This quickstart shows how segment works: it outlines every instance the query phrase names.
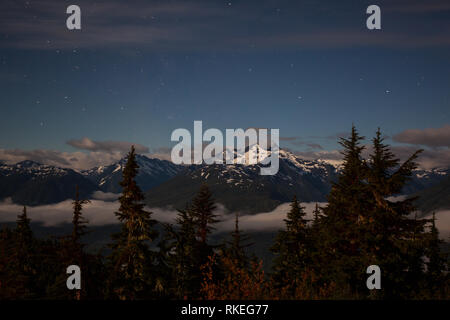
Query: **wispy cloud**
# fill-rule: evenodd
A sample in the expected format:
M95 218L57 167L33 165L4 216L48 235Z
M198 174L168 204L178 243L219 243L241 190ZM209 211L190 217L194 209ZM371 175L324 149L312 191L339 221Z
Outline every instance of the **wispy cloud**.
M306 140L305 141L303 137L280 137L280 141L284 142L289 145L293 146L302 147L308 147L313 150L323 150L324 148L318 143L312 141Z
M276 230L283 227L286 215L290 208L290 204L286 203L280 205L272 211L260 213L252 215L244 215L240 217L240 228L243 230L253 231L262 230ZM46 226L53 226L64 223L71 223L73 211L72 206L72 200L67 200L56 204L28 207L27 210L29 216L32 221L43 223ZM114 213L119 209L119 201L106 201L94 199L83 207L83 213L91 225L102 225L119 223ZM217 208L215 212L221 221L216 226L216 232L226 232L234 230L235 214L231 213L221 204L217 204ZM0 222L15 221L20 213L23 207L13 203L8 199L0 203ZM175 223L178 211L171 207L163 208L149 208L145 208L153 213L153 218L163 223ZM310 220L316 203L302 203L307 213L307 218ZM111 197L114 194L103 194ZM104 195L97 195L101 197Z
M409 0L396 0L386 4L386 11L390 12L411 13L424 14L432 12L439 12L450 11L450 3L445 0L431 0L416 2Z
M327 6L340 11L332 16L333 21L318 24L310 16L316 14L320 19L324 13L323 5L305 3L299 4L295 28L270 12L276 12L271 4L262 2L247 2L229 6L226 2L204 1L175 1L167 2L145 1L90 1L80 0L76 3L82 8L82 31L67 31L65 24L65 9L72 2L43 0L31 2L25 5L13 0L4 0L0 5L0 29L4 36L0 45L6 47L46 50L70 48L96 48L133 47L186 50L198 50L216 48L265 48L269 47L306 48L365 46L410 47L445 46L450 44L448 23L444 27L429 29L424 33L411 32L406 29L392 27L375 34L368 34L366 30L354 27L349 28L347 21L352 17L358 22L365 13L353 17L351 12L346 13L348 4L338 8L332 2ZM431 13L448 9L448 4L436 0L426 4L418 1L391 1L382 7L392 14L405 13ZM294 18L293 13L282 11L286 21ZM338 16L343 20L335 20Z
M290 203L285 203L280 205L272 211L240 216L240 229L244 231L254 232L261 231L275 231L284 228L286 215L290 208ZM56 226L60 224L71 222L73 213L71 199L57 204L29 207L27 211L32 221L41 223L45 226ZM84 206L83 211L84 216L89 220L89 224L93 226L98 226L119 223L114 213L119 209L119 202L115 201L94 200ZM215 233L227 232L234 231L235 215L228 212L224 206L219 204L216 212L219 216L221 222L216 225ZM17 219L17 215L21 213L22 206L14 204L9 201L0 202L0 222L12 222ZM178 212L172 208L145 208L153 212L153 218L163 223L174 223ZM450 211L446 210L441 210L436 213L437 221L437 226L440 231L440 236L443 238L450 236ZM300 203L305 207L306 219L311 220L316 203ZM327 203L317 203L321 206L325 206Z
M78 170L90 169L97 166L110 164L119 160L124 156L123 152L83 152L79 151L75 152L64 152L52 150L38 149L32 150L10 149L0 149L0 160L4 161L5 163L12 164L25 160L32 160L42 164L52 165L57 167L70 168Z
M0 149L0 159L6 163L13 164L25 160L32 160L39 163L60 167L81 170L89 169L94 167L108 165L122 159L134 144L137 153L145 155L149 157L164 159L170 158L170 153L165 153L166 149L157 149L151 153L149 147L136 143L121 141L96 141L85 137L81 139L74 139L67 141L67 144L83 151L66 152L42 149L27 150L17 149Z
M393 136L393 141L399 142L418 145L422 145L430 147L450 147L450 125L447 124L440 128L414 129L406 130Z
M85 137L81 139L73 139L66 142L71 146L80 149L97 152L106 152L110 153L115 152L128 152L133 144L137 153L149 153L149 148L145 146L138 144L129 142L119 141L95 141Z

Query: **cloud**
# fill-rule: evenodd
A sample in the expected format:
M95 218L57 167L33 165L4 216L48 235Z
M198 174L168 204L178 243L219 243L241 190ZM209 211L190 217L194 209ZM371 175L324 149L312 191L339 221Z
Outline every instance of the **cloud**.
M72 200L67 200L62 202L55 204L32 207L27 207L27 213L32 222L39 222L46 226L54 226L63 223L71 223L73 211L72 204ZM114 213L119 207L117 202L108 202L97 200L91 200L91 202L85 205L83 209L83 213L91 225L102 225L114 223L115 219ZM11 203L10 201L5 201L0 204L0 217L1 221L15 221L18 214L20 214L23 207L19 205Z
M239 217L239 226L242 231L275 231L284 227L287 213L290 209L290 203L283 203L270 212L264 212L251 215L244 215ZM228 214L221 216L222 220L218 225L217 229L222 232L226 231L227 232L234 230L235 224L235 214ZM301 203L301 205L305 207L306 219L311 220L313 217L313 211L315 208L316 202L312 202L308 203ZM325 203L317 203L321 206L325 205Z
M298 139L300 137L280 137L279 140L282 141L294 141Z
M13 164L25 160L31 160L40 163L65 168L69 168L77 170L83 170L90 169L95 167L109 165L123 158L129 150L132 144L128 142L119 142L109 141L101 142L93 141L87 138L77 140L73 140L69 141L72 146L91 151L87 152L83 151L65 152L53 150L39 149L30 150L14 149L0 149L0 160L8 164ZM158 148L154 149L150 152L149 148L138 144L134 144L137 152L151 158L157 158L163 160L170 160L170 148Z
M421 152L416 160L418 165L419 169L423 169L427 170L437 168L446 168L450 167L450 149L446 148L441 149L425 149ZM392 153L401 161L405 161L415 152L420 149L418 146L400 146L390 146ZM372 145L366 145L366 148L363 152L363 157L367 158L372 150Z
M317 160L315 159L340 161L344 158L339 150L322 150L320 151L292 151L294 154L304 159L309 160Z
M448 241L450 236L450 210L440 210L442 211L438 211L435 213L436 221L436 226L438 229L440 233L440 238L445 240ZM424 218L429 219L433 218L431 213L429 216L424 217Z
M160 148L156 148L152 149L150 153L149 153L145 155L151 158L158 158L156 159L171 161L171 148L165 147L158 147Z
M132 5L124 1L91 1L81 0L77 2L82 12L82 31L67 31L65 24L65 11L70 2L45 0L23 3L13 0L2 0L0 6L0 29L7 36L0 45L8 47L44 50L83 48L139 47L146 48L197 50L217 48L236 48L273 47L304 48L362 46L415 47L450 45L450 40L447 35L449 30L444 28L434 28L433 19L427 19L428 33L410 32L411 24L399 21L400 31L392 27L374 36L368 36L366 30L346 26L351 19L344 19L354 15L355 5L347 12L345 4L338 8L334 4L298 3L289 10L282 11L286 22L296 18L300 22L297 28L292 28L292 23L280 22L277 16L270 14L270 5L251 2L242 2L228 7L225 3L213 1L132 1ZM406 11L408 7L414 8L413 12L435 12L448 9L448 5L436 2L425 4L412 0L407 3L396 2L391 7L391 12L399 12ZM336 13L326 15L330 22L319 24L310 17L315 15L320 19L324 17L323 6L328 10L340 10ZM406 23L409 28L403 28Z
M419 167L423 169L444 168L450 167L450 149L446 148L444 149L425 149L419 156L417 160ZM404 161L416 151L419 147L409 146L392 146L392 152L399 158Z
M115 201L119 198L120 194L113 193L109 192L96 191L92 194L92 198L96 200L111 201Z
M436 168L450 168L450 148L438 148L436 149L426 149L421 153L416 161L420 169L430 170ZM340 150L300 151L294 151L287 149L301 158L308 160L315 160L319 159L338 165L342 162L343 156ZM403 161L407 160L410 156L420 148L417 146L390 146L391 150L397 158ZM365 149L363 152L363 157L367 158L372 150L372 145L365 145Z
M71 223L73 211L72 206L72 200L68 200L55 204L45 205L26 208L30 219L35 222L39 222L46 226L55 226L64 223ZM290 208L290 203L285 203L280 205L272 211L260 213L252 215L244 215L240 217L240 228L243 230L253 231L262 230L277 230L283 227L286 215ZM91 225L102 225L119 223L114 213L119 209L119 201L106 201L97 199L93 199L83 207L83 213ZM230 213L222 204L217 204L217 208L215 212L221 221L216 226L215 233L234 231L235 215ZM0 222L11 222L17 220L17 215L21 213L23 206L12 203L10 199L0 202ZM160 222L167 223L174 223L178 213L178 211L171 207L161 208L145 208L153 213L153 218ZM307 218L310 220L316 203L302 203L307 213Z
M307 143L306 145L311 148L314 149L318 149L323 150L323 148L320 144L314 143Z
M280 229L284 228L286 215L290 208L290 203L283 203L270 212L263 212L251 215L244 215L239 217L239 221L240 229L245 232L266 231L270 231L274 232ZM30 219L34 222L39 222L46 226L56 226L60 224L71 222L73 213L72 204L72 200L67 200L56 204L46 205L27 208L27 212ZM114 213L119 209L119 201L104 201L94 199L83 207L83 214L89 221L89 225L96 226L119 223ZM223 205L217 204L216 213L221 221L216 226L215 233L230 232L234 229L235 215L230 213ZM21 205L13 204L9 198L0 203L0 222L11 222L16 221L17 215L21 213L23 207ZM174 223L178 213L175 209L169 207L167 208L145 208L153 213L152 218L163 223ZM446 239L450 236L450 210L442 210L436 212L437 224L441 238ZM316 203L312 202L300 204L305 207L306 219L311 220ZM391 200L402 200L404 196L401 196ZM322 207L327 203L317 203Z
M325 137L325 139L336 141L337 141L341 138L346 138L351 136L351 134L350 132L342 131L344 132L339 132Z
M319 144L315 142L307 141L305 141L303 137L280 137L280 141L284 141L291 145L300 146L300 147L305 146L306 146L312 149L316 149L323 150L323 147Z
M107 165L115 162L123 158L124 153L119 151L111 152L65 152L41 149L30 150L12 149L0 149L0 159L9 164L13 164L25 160L32 160L42 164L52 165L57 167L70 168L77 170L83 170L88 169L102 165Z
M121 1L98 1L94 3L90 1L80 0L76 3L81 9L82 17L82 29L78 31L68 31L65 24L66 8L73 3L66 1L57 1L43 0L27 3L24 8L23 4L13 0L3 0L0 7L0 27L3 32L8 35L8 41L2 42L2 45L31 49L51 50L65 48L83 48L121 46L125 45L132 46L140 45L164 47L168 39L174 42L187 43L192 36L192 28L187 28L180 23L167 23L184 15L192 26L196 25L191 22L204 17L214 17L220 14L219 8L215 8L210 5L192 2L167 3L163 2L135 1L132 5Z
M440 128L414 129L406 130L393 136L393 141L411 144L422 145L430 147L450 147L450 125L447 124Z
M439 12L450 11L450 3L446 0L428 0L423 2L417 3L412 2L414 1L407 0L393 1L391 0L391 3L388 3L385 9L388 12L413 13L420 14L432 12Z
M129 142L117 141L94 141L86 137L85 137L81 139L74 139L67 141L67 144L76 148L90 151L101 152L106 152L110 153L115 152L121 152L125 153L129 151L133 144L137 153L149 153L149 148L145 146L138 144Z
M72 200L67 200L56 204L46 205L31 207L27 207L27 212L30 219L34 222L39 222L46 226L56 226L65 223L71 223L73 211L72 204ZM93 199L83 206L83 215L89 220L89 224L95 226L119 223L114 213L118 210L120 205L118 201L106 201ZM15 204L8 199L0 203L0 221L7 222L16 221L17 215L21 213L23 206ZM161 222L173 222L178 211L172 209L158 208L145 208L153 212L153 217Z

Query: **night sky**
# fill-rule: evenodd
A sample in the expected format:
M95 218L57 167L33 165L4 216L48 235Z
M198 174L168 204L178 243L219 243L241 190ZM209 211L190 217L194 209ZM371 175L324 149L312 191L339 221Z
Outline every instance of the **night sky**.
M450 165L450 1L348 1L54 1L35 1L1 0L0 7L0 160L13 161L31 158L44 162L81 168L112 160L125 150L125 142L138 144L142 152L163 156L171 145L170 134L176 128L193 129L193 120L202 120L204 128L280 128L281 146L310 157L317 155L334 157L337 137L349 131L353 122L362 134L370 138L379 126L400 152L420 147L426 147L428 160L435 158L433 165ZM80 5L82 30L69 31L66 27L66 7L71 4ZM371 3L381 7L381 30L368 30L366 9Z

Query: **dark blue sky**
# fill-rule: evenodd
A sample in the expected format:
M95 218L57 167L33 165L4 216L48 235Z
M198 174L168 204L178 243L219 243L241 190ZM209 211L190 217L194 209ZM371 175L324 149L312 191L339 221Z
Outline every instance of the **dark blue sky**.
M182 127L192 129L193 120L202 120L205 128L243 128L254 127L279 128L283 146L302 152L313 152L336 149L336 136L349 130L353 122L364 135L371 137L378 126L390 137L409 129L444 128L450 121L450 6L448 1L183 1L7 1L0 3L0 150L53 150L59 152L74 152L78 150L66 141L86 137L94 141L128 141L148 147L150 151L169 146L171 130ZM70 4L79 4L82 14L82 31L67 31L65 9ZM379 4L382 14L382 31L366 30L366 9L369 4Z

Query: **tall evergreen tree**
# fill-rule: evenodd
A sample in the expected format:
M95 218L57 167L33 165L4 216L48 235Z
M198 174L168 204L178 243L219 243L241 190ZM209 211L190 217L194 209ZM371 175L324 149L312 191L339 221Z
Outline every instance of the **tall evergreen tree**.
M16 227L17 243L18 247L23 250L23 253L27 251L31 248L32 244L33 236L32 231L30 225L30 220L27 215L27 209L24 205L23 209L22 214L18 215L17 222L16 220L17 225Z
M389 201L388 198L399 194L411 175L416 166L415 160L421 151L419 150L403 163L390 151L390 147L384 143L380 129L378 129L373 140L373 150L369 158L366 169L365 179L370 192L370 201L372 208L364 213L364 218L361 222L361 236L362 240L361 251L365 265L378 264L383 272L383 291L377 292L377 296L389 297L406 295L408 290L413 291L413 286L402 292L402 288L419 283L422 272L422 261L425 220L412 219L408 218L414 210L413 199L408 199L396 201ZM406 274L403 270L410 270Z
M73 211L72 226L73 226L72 233L72 242L76 248L81 250L83 246L80 242L81 241L81 237L87 233L86 229L88 221L82 214L83 205L89 203L89 200L81 200L79 197L79 189L76 185L76 192L74 201L72 203L73 207Z
M27 209L24 205L22 214L18 215L16 223L16 228L14 234L14 244L11 257L10 268L10 276L12 281L10 284L14 286L17 291L16 294L18 298L22 298L29 299L33 297L37 291L35 279L37 275L36 256L35 251L36 247L32 231L30 225L31 220L27 217Z
M286 225L286 229L278 232L274 245L271 249L275 255L273 269L273 279L277 287L288 287L293 292L295 292L297 284L310 261L309 241L307 225L307 221L305 217L304 207L301 206L296 197L294 197L292 202L290 211L287 213L287 217L284 221Z
M218 222L217 216L214 212L216 206L212 197L212 193L206 184L203 184L200 188L199 192L193 200L190 208L192 212L194 224L196 225L196 229L197 235L201 244L206 244L208 235L214 230L213 224Z
M18 298L16 294L18 290L17 285L11 275L11 271L12 259L14 248L14 231L7 227L2 227L0 230L0 300L16 299Z
M322 210L319 206L317 202L313 211L313 218L310 229L308 228L309 233L308 237L309 239L310 263L310 270L316 274L320 274L323 269L322 265L329 263L329 261L323 261L322 258L321 251L320 253L322 240L324 236L323 234L322 221ZM321 285L323 283L317 283L317 286Z
M207 263L214 252L214 247L208 243L208 236L214 229L213 224L218 222L217 216L214 212L216 207L210 191L206 185L202 185L199 191L190 204L188 204L184 210L178 210L178 214L175 226L167 225L166 228L167 233L164 243L164 255L172 275L172 291L176 298L197 298L201 287L202 273L202 266Z
M320 267L324 268L319 272L327 282L334 282L346 293L352 290L362 282L361 275L365 273L365 265L361 262L360 251L360 225L363 213L370 209L370 205L366 201L369 197L367 186L363 181L365 168L362 152L365 148L360 144L364 137L360 136L355 127L352 126L350 139L341 138L340 144L343 148L343 166L337 182L333 184L331 191L328 197L328 204L323 209L322 225L323 229L323 236L320 246L321 260L328 262Z
M193 215L188 205L184 210L178 210L178 214L176 220L176 226L166 225L166 237L169 243L165 251L167 255L167 264L171 270L172 286L171 294L179 299L192 298L198 287L199 277L199 272L196 259L199 255L197 251L198 249Z
M123 189L122 194L119 199L120 205L119 211L115 213L118 219L122 224L121 232L113 236L112 252L110 259L112 266L112 275L110 283L110 292L120 299L138 299L148 297L150 292L154 289L155 284L152 278L152 267L154 260L154 256L152 252L149 248L148 242L153 241L157 237L157 233L153 228L156 221L150 218L152 213L144 209L144 196L135 179L137 175L139 166L136 161L135 149L133 145L127 157L127 162L123 170L123 178L120 184Z
M239 227L239 215L237 212L235 215L235 227L231 235L231 240L226 245L224 253L232 260L233 260L237 267L245 269L249 267L250 260L245 251L246 248L253 245L250 241L249 243L250 237L242 232Z
M317 202L313 211L313 218L312 225L314 228L319 226L320 224L321 211L319 206Z
M78 186L76 186L75 198L73 202L72 233L70 238L65 243L65 247L66 251L62 254L66 257L62 257L67 262L62 266L66 268L68 265L73 264L79 266L83 272L81 290L74 291L74 299L79 300L86 297L86 287L88 271L87 265L88 255L83 252L84 245L81 241L82 236L88 232L86 230L88 221L82 214L83 205L90 202L89 201L80 199Z
M436 226L436 219L434 211L433 213L430 230L428 244L426 254L428 258L427 269L428 287L430 291L430 296L433 298L441 298L443 295L443 290L444 288L443 283L445 279L444 273L447 271L446 264L446 259L445 255L441 252L441 245L445 242L439 238L439 232Z

